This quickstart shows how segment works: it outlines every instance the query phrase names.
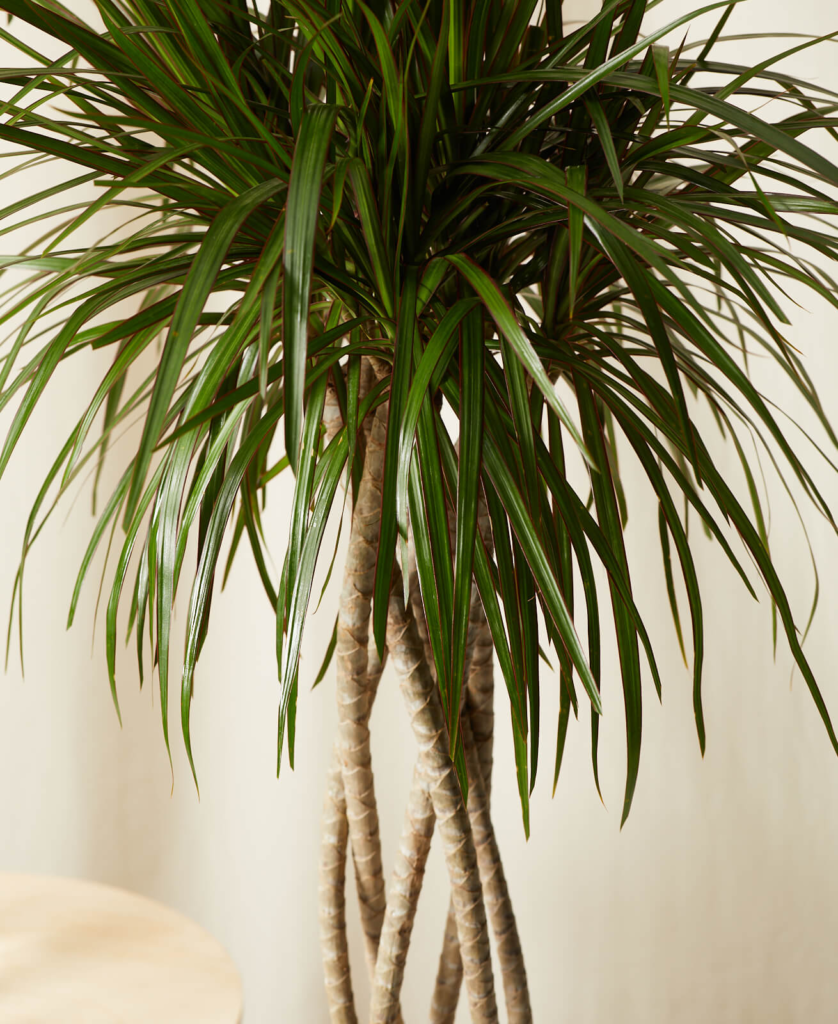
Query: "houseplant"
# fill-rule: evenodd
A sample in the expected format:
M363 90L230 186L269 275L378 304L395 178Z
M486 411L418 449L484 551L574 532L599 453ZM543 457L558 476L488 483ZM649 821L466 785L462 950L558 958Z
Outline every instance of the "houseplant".
M227 526L233 554L247 542L276 615L280 695L279 755L293 757L300 638L328 516L345 512L350 535L340 615L327 653L336 656L341 720L325 816L321 919L332 1018L355 1020L346 951L343 897L346 848L354 853L369 964L374 973L373 1020L397 1020L400 977L423 866L437 817L454 886L433 1019L451 1020L463 972L474 1019L496 1019L485 911L498 930L509 1019L530 1019L523 963L488 812L492 732L492 648L508 695L524 827L539 753L539 635L556 653L562 697L553 778L557 779L571 710L589 702L596 779L601 617L595 563L606 569L621 664L628 752L624 821L638 774L641 732L640 647L660 685L645 627L632 598L616 442L635 453L659 503L661 544L678 636L684 636L671 566L677 554L690 613L697 733L703 747L701 599L679 499L715 538L748 588L754 588L725 527L730 523L751 555L834 746L837 742L772 564L757 489L739 438L752 434L827 518L831 514L772 407L749 382L748 354L753 348L774 357L835 441L806 370L782 334L784 277L835 302L830 277L807 258L831 259L836 244L827 225L838 170L801 137L809 128L832 130L835 96L788 77L771 62L746 69L711 60L735 4L713 4L643 38L644 2L613 2L582 28L564 26L560 6L435 3L399 6L272 4L264 14L237 3L97 3L104 28L91 30L60 6L20 1L1 8L63 42L70 52L52 63L24 46L24 68L2 74L7 87L0 137L23 152L81 163L79 176L4 213L28 218L82 179L102 182L101 202L81 210L46 208L42 245L5 263L32 272L11 296L5 316L26 315L4 353L1 403L19 402L0 460L1 472L58 362L84 347L112 347L114 363L39 494L24 544L24 560L45 516L135 412L144 415L137 453L101 513L79 577L79 589L96 547L120 526L105 630L113 696L117 613L122 592L141 646L149 631L167 744L170 612L192 529L199 544L181 686L181 724L188 755L191 692ZM385 893L366 722L385 655L400 675L422 751L393 883ZM282 578L271 579L259 509L269 482L287 467L294 474L295 502ZM715 468L696 411L704 405L740 452L754 504L747 512ZM127 211L129 227L92 249L73 249L72 232L114 206ZM691 18L715 9L718 25L706 44L669 51L661 40L681 38ZM157 340L161 359L144 380L136 370ZM60 329L42 337L40 319L62 309ZM140 307L126 319L107 312L125 299ZM573 627L574 610L587 627L584 646Z

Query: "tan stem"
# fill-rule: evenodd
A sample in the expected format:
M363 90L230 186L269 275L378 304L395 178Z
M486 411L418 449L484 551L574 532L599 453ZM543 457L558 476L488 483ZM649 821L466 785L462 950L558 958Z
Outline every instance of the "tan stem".
M473 734L476 752L488 801L490 797L493 761L494 715L494 648L490 630L481 605L477 605L477 619L473 623L473 640L471 647L471 659L466 694L466 710Z
M454 1024L462 984L463 972L462 960L460 956L456 917L453 900L449 900L442 950L438 966L430 1013L430 1024ZM435 681L436 676L422 601L415 568L412 568L410 587L411 608L430 672Z
M469 719L482 777L488 799L491 783L493 737L493 644L479 597L474 587L470 611L469 636L466 657L468 669L465 704L461 720ZM430 1014L431 1024L454 1024L462 978L462 970L453 905L449 905Z
M453 901L449 901L449 906L446 919L442 950L438 966L430 1013L431 1024L454 1024L463 976L463 967L459 944L455 911Z
M437 690L429 669L412 615L405 608L400 581L397 577L391 590L388 613L387 646L398 676L423 761L434 811L438 824L450 880L464 967L464 976L473 1022L488 1024L498 1021L485 908L470 823L450 757L443 713Z
M335 1024L357 1024L357 1016L354 1005L346 931L345 892L346 857L348 834L345 798L342 771L337 744L327 778L327 790L323 815L319 883L319 909L321 948L330 1020Z
M380 847L370 765L368 719L386 658L380 659L374 645L369 643L369 618L380 515L380 489L387 410L385 406L365 421L357 440L364 457L364 472L353 517L338 627L338 707L350 704L346 714L340 716L339 730L328 780L321 853L320 901L321 943L331 1020L336 1024L353 1024L357 1019L352 991L346 932L345 903L346 855L350 830L358 846L352 849L370 970L374 969L376 937L374 919L370 928L369 894L376 886L359 865L375 863L367 854L377 846L380 874ZM360 764L362 769L354 775L363 800L372 800L373 822L367 819L367 828L350 829L344 776L347 721L353 745L349 753L350 771ZM343 424L335 387L328 386L324 410L325 441L327 445ZM366 396L377 374L367 358L361 361L360 397ZM362 773L369 772L369 789L364 795ZM357 788L350 798L357 803Z
M467 680L464 712L470 719L482 775L488 799L490 795L493 758L494 694L493 675L494 649L490 632L476 586L472 590L465 676ZM449 905L430 1014L431 1024L454 1024L463 974L453 904ZM485 501L480 501L478 508L478 525L482 539L488 550L492 550L491 526Z
M487 913L492 924L501 972L509 1024L531 1024L532 1018L524 960L516 923L489 809L488 794L483 780L470 718L464 715L461 725L469 775L469 797L468 808Z
M343 425L343 418L340 408L337 389L330 380L326 391L322 421L325 429L324 440L324 448L331 442ZM334 372L341 373L340 366L334 368Z
M430 1017L431 1024L454 1024L463 976L462 960L460 956L458 934L453 900L449 900L443 939L443 945L438 966L431 1006ZM421 623L427 636L427 631L420 602L413 605L417 623ZM468 649L466 655L467 660L469 656Z
M370 608L380 525L381 486L386 428L387 406L382 405L374 417L368 441L363 473L353 517L339 612L336 651L337 673L337 697L339 721L338 739L345 791L347 815L368 965L372 973L374 969L385 906L385 893L378 820L371 761L368 723L374 692L369 685L367 674Z
M335 740L332 762L327 777L327 790L323 814L320 869L319 904L321 947L330 1018L334 1024L352 1024L357 1020L352 989L346 930L345 901L346 856L348 845L348 823L339 742ZM374 698L383 669L383 662L372 643L368 654L367 684L371 692L371 703Z
M496 940L509 1024L531 1024L532 1018L524 960L500 855L489 811L489 793L483 779L483 771L480 761L480 747L474 735L471 714L462 714L461 726L469 776L469 797L468 808L486 907ZM432 1006L431 1022L454 1022L462 972L458 941L452 931L452 913L450 907ZM487 746L484 741L483 752L485 758Z
M398 1018L398 1005L412 929L435 823L435 816L421 764L417 764L409 797L403 830L388 891L386 912L381 937L372 994L370 1024L393 1024Z
M348 829L345 794L339 744L336 739L331 765L328 772L321 833L319 885L319 913L321 950L330 1020L335 1024L357 1024L357 1015L354 1004L346 929L346 906L345 893ZM328 445L343 425L336 389L331 380L326 391L323 416L324 446Z
M412 544L409 550L411 561L409 584L409 593L411 610L419 638L421 642L427 666L432 677L436 682L436 672L421 595L419 584L418 575L415 568Z

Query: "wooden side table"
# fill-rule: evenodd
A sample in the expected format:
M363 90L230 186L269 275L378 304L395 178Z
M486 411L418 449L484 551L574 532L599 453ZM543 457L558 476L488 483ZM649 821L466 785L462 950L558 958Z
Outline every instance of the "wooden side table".
M0 873L0 1021L7 1024L240 1024L242 1013L242 989L238 972L224 948L204 930L175 911L136 894L103 885L71 879Z

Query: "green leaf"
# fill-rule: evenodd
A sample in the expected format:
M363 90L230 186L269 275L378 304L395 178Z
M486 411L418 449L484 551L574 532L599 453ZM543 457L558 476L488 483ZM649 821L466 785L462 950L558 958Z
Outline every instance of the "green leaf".
M609 76L652 43L673 31L674 29L695 19L708 12L730 4L731 0L724 1L699 8L684 15L655 30L642 39L623 49L610 59L592 70L578 82L564 91L559 98L542 106L540 110L529 118L524 125L505 139L503 145L504 149L513 149L528 135L553 116L560 110L568 106L595 85Z
M451 757L455 753L459 731L459 712L464 672L472 586L472 572L477 524L479 488L482 456L484 379L483 374L484 348L482 311L478 308L468 312L462 323L460 347L460 385L461 389L459 459L457 490L453 604L451 693L449 707L449 736Z
M302 549L308 527L309 509L311 505L327 382L327 375L321 375L313 386L309 395L298 458L297 475L291 517L291 523L284 571L287 590L285 607L277 606L277 649L281 650L283 632L297 627L291 620L291 603L296 592L297 576Z
M734 6L727 1L693 9L641 39L645 13L657 18L658 2L605 0L585 23L571 24L558 2L339 4L98 0L95 29L57 4L7 0L5 12L49 41L45 56L14 28L0 31L20 66L1 70L0 139L16 150L0 170L0 182L17 174L25 198L0 205L0 236L28 230L34 242L0 259L7 286L0 318L9 335L0 355L0 411L12 406L0 459L1 474L61 363L84 351L113 347L37 497L26 526L11 602L21 636L24 570L33 546L60 501L89 468L97 492L105 453L127 429L125 475L111 485L82 557L69 618L107 534L107 672L116 704L116 619L131 564L128 634L136 627L139 673L158 667L165 738L175 596L183 575L191 587L180 717L191 763L190 710L195 668L208 633L217 562L230 525L225 572L245 546L275 612L279 683L278 756L286 740L293 766L301 642L317 570L329 582L339 544L322 551L323 532L360 484L366 415L389 401L382 545L377 567L373 634L380 642L397 542L408 587L411 537L433 664L463 794L468 784L459 722L469 603L477 586L509 700L515 769L526 834L542 729L541 626L558 665L555 786L583 686L590 703L594 780L599 790L602 579L608 579L626 710L628 812L638 772L641 735L641 645L658 694L662 685L646 625L635 602L624 534L637 487L623 487L617 457L628 443L657 512L666 589L680 645L692 659L695 724L703 751L704 618L687 515L692 512L754 597L754 587L729 534L737 531L767 592L834 745L836 739L775 569L757 471L763 448L796 509L798 489L834 524L823 480L805 463L776 391L762 394L751 374L761 362L779 368L823 428L830 448L803 423L801 433L833 472L838 439L801 355L782 333L802 286L836 306L835 163L813 133L838 141L838 92L788 74L779 61L800 56L817 40L800 35L781 53L747 66L713 56ZM270 483L290 464L296 479L290 538L277 589L263 517ZM751 501L734 496L709 439L715 429L736 448ZM709 40L667 50L672 30L715 8ZM342 427L326 447L321 427L324 391L333 386ZM27 189L32 175L57 158L72 164L60 185ZM476 534L477 500L487 502L492 539ZM109 554L117 520L128 528L114 565ZM363 397L362 358L374 363L377 379ZM134 417L146 418L138 444L129 431ZM755 440L755 459L739 441L742 428Z
M540 737L540 675L537 607L536 602L537 588L524 556L521 545L514 539L513 550L516 583L519 595L519 606L524 662L524 671L529 707L530 781L530 791L536 782Z
M125 497L130 479L130 469L123 476L108 501L97 523L90 541L84 555L77 578L72 597L68 615L67 628L72 626L83 582L108 523L113 519Z
M186 638L181 691L181 713L185 744L191 765L190 714L194 674L204 609L207 602L222 541L232 507L242 479L252 459L283 411L282 405L278 405L266 412L240 446L228 469L213 510L191 592L187 617Z
M126 525L134 515L154 449L157 444L200 315L212 290L214 281L243 222L252 212L276 194L284 186L281 180L273 179L249 190L226 205L214 220L204 239L180 294L165 343L135 463L131 487L126 505L125 518Z
M113 699L117 705L116 672L116 624L119 601L122 589L141 524L160 483L164 467L162 463L154 473L141 499L132 521L129 525L113 578L113 582L106 612L106 654L109 680ZM138 627L138 639L141 643L143 630L141 623ZM142 557L141 566L147 566L147 557Z
M484 458L487 470L500 497L545 603L561 636L595 711L602 715L602 707L596 684L567 609L559 587L543 549L540 544L531 518L520 493L490 438L484 437Z
M381 221L374 196L368 169L359 159L353 159L349 165L349 172L353 187L363 234L369 254L381 303L388 317L392 317L395 310L392 266L384 242Z
M308 607L318 555L327 523L347 457L346 436L342 431L324 455L320 489L317 495L300 554L296 577L290 590L288 602L288 636L282 650L281 689L279 706L277 776L280 770L285 724L289 724L289 754L291 767L294 767L294 741L291 726L295 712L294 705L296 698L299 657L304 623Z
M693 465L697 464L694 448L692 426L672 345L654 298L658 283L651 274L637 264L618 239L606 236L592 225L591 229L603 249L619 271L633 293L655 345L663 369L677 404L681 426L686 444L693 457Z
M667 120L669 125L670 109L669 72L669 47L662 45L653 45L651 49L654 67Z
M576 204L568 203L569 260L569 317L573 319L575 311L578 283L583 241L584 223L584 215L582 211ZM583 166L570 166L566 170L568 188L584 196L587 186L587 169Z
M667 592L680 651L685 664L687 663L682 630L673 574L669 541L669 534L666 517L663 508L659 505L659 532Z
M637 39L648 4L648 0L631 0L626 10L619 33L616 37L611 52L613 57L634 43Z
M414 180L415 209L414 216L418 230L421 219L434 144L437 136L437 121L440 116L440 104L447 68L449 30L451 19L457 17L450 0L443 0L443 6L440 18L440 29L435 49L429 87L422 111L422 117L415 163Z
M584 444L576 426L554 389L537 354L495 281L488 276L485 271L464 254L445 257L466 279L483 301L499 329L532 377L544 396L566 427L583 455L587 458Z
M641 698L639 653L636 630L619 592L612 584L612 601L623 685L627 744L627 778L621 826L625 823L630 809L638 775L642 727L642 702ZM576 390L585 438L597 461L598 472L592 473L591 479L597 513L602 529L624 575L628 580L628 567L618 510L603 440L602 429L597 417L593 396L588 386L577 380Z
M597 130L597 137L605 155L605 159L620 200L623 200L623 175L607 116L599 100L593 99L585 99L585 106ZM584 193L584 189L578 189L575 184L568 179L568 186Z
M399 532L406 539L408 534L408 479L413 453L414 439L423 403L429 392L433 394L438 387L432 382L447 366L458 344L457 329L463 318L476 304L475 298L465 298L459 300L449 309L434 330L416 367L405 407L400 431L396 496L396 509Z
M416 305L418 281L417 269L411 266L406 272L400 299L393 362L393 372L390 381L389 412L383 476L381 525L373 597L373 627L374 637L379 653L383 652L385 640L388 599L394 559L397 530L396 515L396 498L400 434L404 410L410 386L416 318Z
M304 116L295 146L286 213L283 265L284 299L283 313L285 374L285 444L292 470L297 473L303 408L303 395L307 354L309 307L316 232L324 166L330 140L337 115L336 109L323 105L309 107Z

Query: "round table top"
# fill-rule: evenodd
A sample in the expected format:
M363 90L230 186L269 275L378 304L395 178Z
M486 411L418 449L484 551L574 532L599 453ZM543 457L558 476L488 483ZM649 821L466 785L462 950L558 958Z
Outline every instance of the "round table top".
M204 930L172 909L122 889L73 879L0 873L0 1020L5 1024L178 1024L239 1024L242 1012L242 989L238 972L224 948Z

